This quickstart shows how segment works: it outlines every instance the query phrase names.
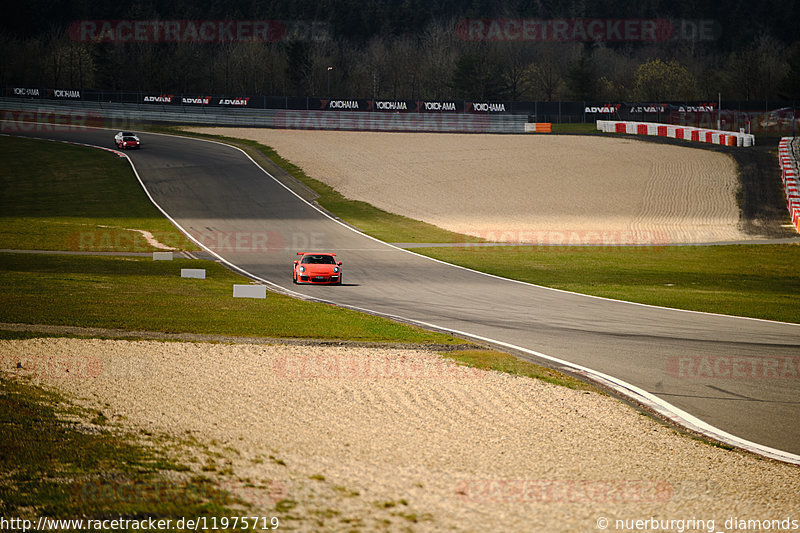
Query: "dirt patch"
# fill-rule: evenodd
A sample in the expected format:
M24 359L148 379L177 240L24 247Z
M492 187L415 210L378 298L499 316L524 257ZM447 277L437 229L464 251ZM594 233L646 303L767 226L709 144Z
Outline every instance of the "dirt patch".
M736 161L726 152L699 150L690 147L603 136L551 136L377 133L214 128L195 131L256 140L269 146L314 177L330 185L349 198L365 201L385 210L428 222L449 230L503 242L542 242L555 239L591 241L606 237L631 244L734 241L754 238L742 226L736 197L739 186Z
M715 520L719 531L727 518L782 519L800 514L800 471L795 467L709 446L673 431L610 397L505 374L466 369L426 351L308 346L229 345L117 340L35 339L22 341L0 341L4 372L27 377L84 399L86 405L101 406L106 416L150 433L193 437L222 451L217 466L231 471L248 489L241 493L265 516L282 515L286 527L315 531L362 530L482 530L487 523L496 531L594 531L598 520L673 519Z
M767 236L773 238L797 237L797 233L790 228L782 227L786 224L790 224L789 213L786 207L786 200L780 177L780 171L777 160L777 148L773 146L759 146L746 150L738 150L734 154L740 169L741 190L739 198L745 229L749 234Z

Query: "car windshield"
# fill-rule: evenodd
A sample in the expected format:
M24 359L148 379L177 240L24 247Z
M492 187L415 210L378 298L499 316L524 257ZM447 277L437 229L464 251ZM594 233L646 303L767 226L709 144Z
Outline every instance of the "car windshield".
M135 134L131 132L122 132L122 136L127 137L135 136Z
M335 264L335 261L333 257L329 255L305 255L300 263L305 264Z
M137 139L133 137L124 137L123 140L129 142L135 142Z

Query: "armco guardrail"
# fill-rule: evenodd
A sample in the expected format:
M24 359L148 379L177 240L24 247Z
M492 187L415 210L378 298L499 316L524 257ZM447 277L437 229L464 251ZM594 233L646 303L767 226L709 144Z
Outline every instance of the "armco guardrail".
M784 188L787 200L787 205L793 226L800 234L800 139L786 137L781 139L779 146L779 161Z
M524 133L527 117L523 115L512 115L469 113L389 113L346 111L305 111L301 110L205 108L77 101L65 101L61 102L0 98L0 111L5 122L4 129L8 129L9 122L22 129L31 122L50 123L60 126L103 126L114 129L130 129L133 124L145 122L222 126L235 126L292 129L311 129L365 131L480 133Z
M608 133L624 133L636 135L642 135L659 136L729 146L755 146L755 136L750 134L700 128L689 126L643 122L613 121L598 120L596 124L598 130Z

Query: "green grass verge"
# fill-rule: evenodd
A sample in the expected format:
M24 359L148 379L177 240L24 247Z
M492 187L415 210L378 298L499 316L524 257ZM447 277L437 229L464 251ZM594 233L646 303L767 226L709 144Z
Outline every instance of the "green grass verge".
M112 328L153 331L289 338L343 339L376 342L403 342L449 344L464 342L451 336L427 331L381 318L329 305L308 302L269 292L266 299L232 298L232 284L248 283L246 279L213 262L183 259L171 261L154 261L148 258L126 257L14 254L0 254L0 321L4 322ZM185 279L180 277L180 268L206 268L207 280Z
M557 371L520 359L509 354L497 352L493 350L475 349L473 350L457 350L443 354L444 357L451 359L470 367L486 370L491 370L519 376L529 377L550 383L578 390L584 390L598 392L596 388L586 383Z
M586 135L593 134L601 134L597 128L596 123L552 123L552 132L555 134L582 134Z
M320 196L315 200L319 205L344 221L356 227L363 232L385 242L410 243L482 242L482 239L452 232L427 223L384 211L365 202L347 199L330 186L307 175L301 168L282 157L273 149L256 141L190 132L181 128L167 127L159 130L166 133L216 140L241 148L256 161L265 158L276 165L290 176L307 186Z
M110 251L127 251L146 252L155 250L136 229L151 232L159 242L182 249L193 250L198 249L166 219L149 200L135 177L128 161L97 149L55 142L0 136L0 205L0 249L19 249Z
M24 340L36 338L55 338L74 337L69 335L63 335L50 333L46 333L27 331L22 331L4 330L0 329L0 340Z
M177 520L185 516L239 516L243 502L220 488L207 477L192 474L189 468L177 462L156 446L145 446L137 442L137 437L110 426L103 413L73 406L60 395L16 379L0 379L0 472L4 473L0 487L0 514L7 519L13 517L36 521L40 515L56 519L110 519L123 518L140 520L146 517ZM127 527L115 531L141 530ZM80 529L68 527L60 530L75 531Z
M556 247L430 248L413 250L431 257L500 276L569 291L660 306L789 322L800 322L800 277L797 273L800 262L800 245L727 245L722 246L628 247Z

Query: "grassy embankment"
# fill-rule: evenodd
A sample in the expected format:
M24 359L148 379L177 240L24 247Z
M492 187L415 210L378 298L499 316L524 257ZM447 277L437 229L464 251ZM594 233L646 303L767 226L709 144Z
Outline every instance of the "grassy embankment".
M52 142L3 137L0 141L0 156L3 162L0 172L3 193L0 197L0 248L9 249L120 251L146 252L155 250L136 229L150 231L160 243L193 251L198 249L176 230L146 198L127 161L102 151Z

